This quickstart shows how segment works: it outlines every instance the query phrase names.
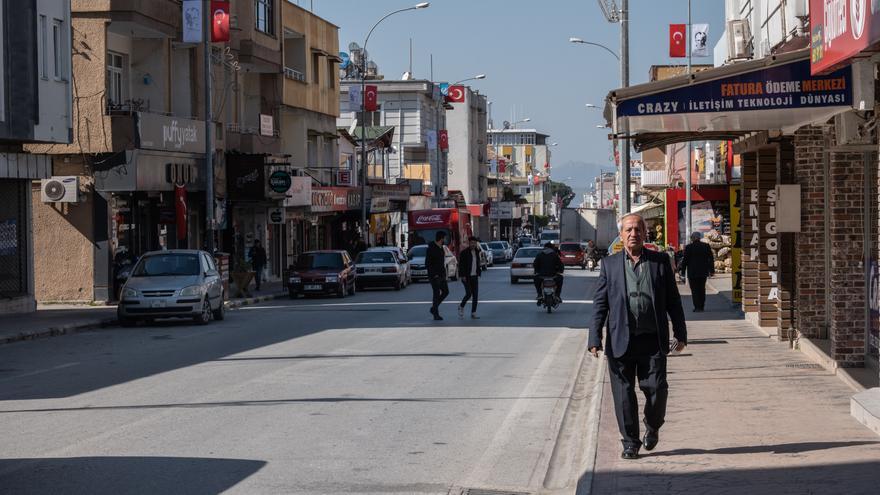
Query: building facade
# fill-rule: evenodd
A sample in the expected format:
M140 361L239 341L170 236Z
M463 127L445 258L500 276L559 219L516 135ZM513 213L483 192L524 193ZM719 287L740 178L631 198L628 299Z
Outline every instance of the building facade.
M534 226L535 216L547 216L548 211L550 168L550 150L549 135L542 133L535 129L490 129L488 133L489 145L495 158L489 177L492 184L496 186L502 197L513 198L522 205L522 225L532 232L536 232Z
M488 217L485 213L484 205L488 202L488 174L489 164L486 147L488 141L487 126L487 98L466 86L462 102L450 103L451 109L446 111L449 141L448 164L448 186L450 191L461 191L471 213L473 232L482 239L488 239L490 235Z

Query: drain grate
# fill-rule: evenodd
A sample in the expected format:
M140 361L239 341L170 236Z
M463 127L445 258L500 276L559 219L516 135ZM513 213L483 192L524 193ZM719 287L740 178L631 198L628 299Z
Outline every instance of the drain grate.
M803 362L801 363L789 363L785 365L786 368L801 369L824 369L820 364Z
M455 495L532 495L528 492L524 492L504 490L483 489L475 488L464 488L464 489L454 492ZM453 492L450 492L450 495L453 495Z
M726 340L720 340L704 339L702 340L692 340L687 342L687 345L712 344L726 344L730 343Z

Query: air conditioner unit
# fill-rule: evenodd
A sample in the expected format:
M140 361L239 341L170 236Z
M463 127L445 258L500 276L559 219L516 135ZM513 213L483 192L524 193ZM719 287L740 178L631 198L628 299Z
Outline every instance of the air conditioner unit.
M747 59L752 58L752 39L749 25L747 20L733 20L728 22L728 52L729 60L742 59Z
M41 200L45 203L54 202L77 203L79 200L79 176L54 176L41 181Z

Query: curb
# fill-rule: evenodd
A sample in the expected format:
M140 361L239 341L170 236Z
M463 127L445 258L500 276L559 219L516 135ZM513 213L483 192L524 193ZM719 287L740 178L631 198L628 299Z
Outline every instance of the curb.
M54 326L39 330L24 332L4 337L0 337L0 345L9 344L24 341L55 337L65 335L91 330L113 326L117 324L117 319L113 317L83 323ZM229 301L225 301L226 309L236 309L242 307L282 298L287 296L286 292Z

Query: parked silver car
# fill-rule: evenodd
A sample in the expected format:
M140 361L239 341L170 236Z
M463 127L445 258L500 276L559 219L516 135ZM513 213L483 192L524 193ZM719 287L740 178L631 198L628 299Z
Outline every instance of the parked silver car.
M223 284L213 257L206 252L195 250L169 250L148 252L140 258L121 290L121 299L118 305L117 314L120 324L131 325L140 319L151 320L157 318L176 317L193 318L198 324L207 324L211 319L222 320L225 316Z

